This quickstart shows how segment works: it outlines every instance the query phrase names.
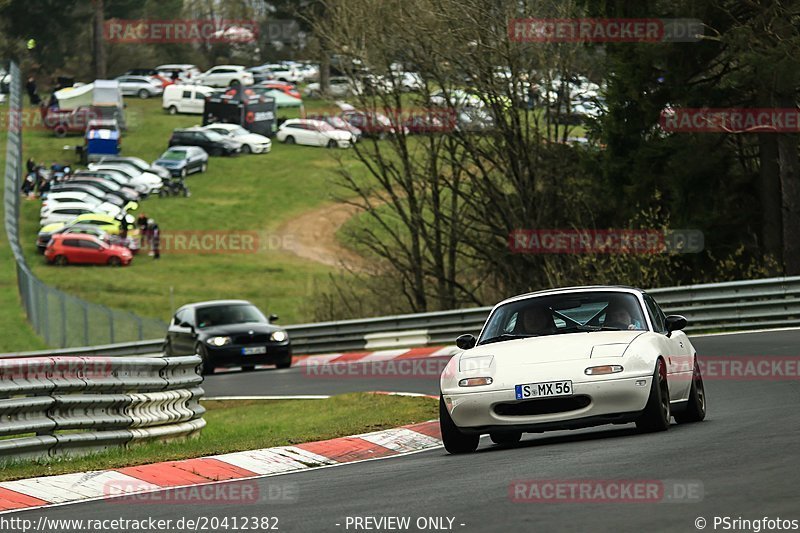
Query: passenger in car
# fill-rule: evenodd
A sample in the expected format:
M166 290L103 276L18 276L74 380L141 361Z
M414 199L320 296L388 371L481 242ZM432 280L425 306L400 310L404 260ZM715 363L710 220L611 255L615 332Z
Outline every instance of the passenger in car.
M517 328L518 332L523 335L545 335L555 333L556 327L553 321L552 316L546 309L537 306L524 309L519 312Z

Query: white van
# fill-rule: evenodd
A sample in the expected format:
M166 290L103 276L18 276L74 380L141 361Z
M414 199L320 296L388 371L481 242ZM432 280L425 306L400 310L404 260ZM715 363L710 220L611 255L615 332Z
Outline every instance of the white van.
M204 110L204 106L205 98L215 90L210 87L198 85L173 84L164 88L162 107L171 114L183 113L192 114L202 114Z

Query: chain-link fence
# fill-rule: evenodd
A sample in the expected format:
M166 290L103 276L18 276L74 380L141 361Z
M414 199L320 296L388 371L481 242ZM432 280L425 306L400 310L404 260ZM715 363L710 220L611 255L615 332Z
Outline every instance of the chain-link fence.
M27 264L20 245L20 227L19 223L21 182L23 178L22 155L22 118L23 100L21 75L17 65L12 61L8 68L10 77L7 116L8 127L4 187L4 218L7 237L16 261L19 292L28 320L49 346L61 348L107 344L159 338L164 336L166 324L160 320L140 317L132 313L114 309L88 302L47 285L34 275Z

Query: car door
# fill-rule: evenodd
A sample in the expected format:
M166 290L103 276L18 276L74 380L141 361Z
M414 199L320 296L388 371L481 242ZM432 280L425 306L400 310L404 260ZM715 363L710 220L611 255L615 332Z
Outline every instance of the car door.
M185 309L178 312L173 319L170 328L170 338L174 351L178 354L194 354L194 342L195 338L194 325L194 312L190 309ZM187 324L186 326L181 324Z
M105 264L108 258L107 254L103 253L102 247L99 242L93 240L83 239L79 241L82 263L93 264Z
M193 92L192 97L190 102L191 112L193 113L202 114L204 111L205 97L205 93L196 89Z
M78 263L76 264L84 263L84 255L83 250L80 246L80 239L69 239L65 238L62 242L63 255L66 256L68 263Z
M660 307L650 295L643 294L649 318L656 333L664 336L664 340L667 347L667 353L661 354L666 358L670 392L670 399L673 401L685 399L691 386L691 379L693 364L691 344L683 331L673 331L668 337L665 322L665 315Z
M192 100L192 96L193 90L189 89L182 90L179 98L177 99L176 106L179 112L184 113L191 113L193 108Z

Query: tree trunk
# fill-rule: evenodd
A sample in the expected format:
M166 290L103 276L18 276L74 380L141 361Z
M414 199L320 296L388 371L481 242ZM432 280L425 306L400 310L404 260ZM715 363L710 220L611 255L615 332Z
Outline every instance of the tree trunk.
M798 140L795 134L781 134L778 139L778 156L780 168L780 181L782 192L783 246L783 260L784 268L786 276L800 275L800 161L798 157Z
M782 241L782 223L780 167L778 157L778 140L775 134L767 133L758 134L760 167L759 174L759 190L761 209L761 248L764 253L773 255L780 264L783 256Z

